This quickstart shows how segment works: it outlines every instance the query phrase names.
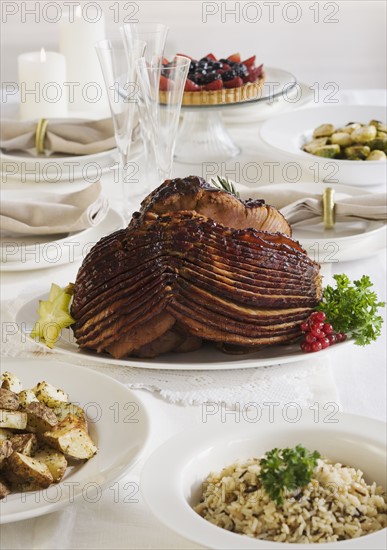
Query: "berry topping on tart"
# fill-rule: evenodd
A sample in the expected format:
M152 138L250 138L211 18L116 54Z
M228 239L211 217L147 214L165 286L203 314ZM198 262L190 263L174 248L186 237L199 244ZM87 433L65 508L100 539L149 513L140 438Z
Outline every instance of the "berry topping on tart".
M233 54L226 58L217 59L213 53L210 53L198 60L184 54L179 54L191 60L187 79L184 90L183 105L191 105L230 103L239 102L260 97L260 92L263 86L265 78L262 64L258 66L255 65L256 55L252 56L243 61L239 53ZM160 87L161 92L167 92L167 85L164 81ZM167 59L163 59L163 67L171 66Z

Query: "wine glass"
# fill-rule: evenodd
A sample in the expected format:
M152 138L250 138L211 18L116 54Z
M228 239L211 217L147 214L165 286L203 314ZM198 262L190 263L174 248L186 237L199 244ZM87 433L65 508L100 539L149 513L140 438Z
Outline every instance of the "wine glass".
M121 41L104 40L97 42L95 46L101 67L109 100L109 104L113 122L116 142L119 153L119 180L121 184L121 197L118 197L125 219L129 220L130 209L131 181L127 171L131 168L129 161L130 150L136 106L139 100L136 67L136 61L144 55L146 45L144 41L133 39L129 48Z
M163 67L158 57L153 58L149 64L144 56L136 61L139 89L140 87L139 103L146 115L141 121L143 132L148 138L147 158L145 178L148 188L152 189L171 176L173 160L184 88L191 60L182 56L175 56L173 60L167 67Z
M129 23L124 25L120 28L122 37L126 47L129 51L134 40L142 40L147 43L144 56L148 64L155 63L161 66L166 41L169 29L166 25L159 23L153 23L146 22L142 23ZM143 102L139 101L138 106L139 118L140 122L139 126L141 138L143 145L145 166L140 172L140 177L145 170L147 178L150 170L144 168L153 161L151 138L149 131L152 123L148 120L148 114ZM150 190L149 186L142 190L146 192ZM144 186L144 177L142 177L142 183Z
M124 25L120 28L124 43L127 49L130 50L134 41L138 40L146 42L146 48L144 56L148 63L157 57L161 60L163 55L167 36L169 29L166 25L159 23L148 23L129 23Z

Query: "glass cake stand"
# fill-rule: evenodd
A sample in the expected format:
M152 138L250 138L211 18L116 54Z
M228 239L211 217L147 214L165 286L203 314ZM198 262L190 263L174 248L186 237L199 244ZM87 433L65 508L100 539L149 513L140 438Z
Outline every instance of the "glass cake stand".
M266 71L266 79L259 97L241 102L212 105L182 106L182 114L183 118L176 143L174 160L180 163L195 164L197 163L226 160L240 154L240 148L234 143L227 130L222 119L222 113L227 109L244 109L249 106L261 102L266 104L271 103L281 96L286 96L297 84L296 78L290 73L284 70L268 67Z

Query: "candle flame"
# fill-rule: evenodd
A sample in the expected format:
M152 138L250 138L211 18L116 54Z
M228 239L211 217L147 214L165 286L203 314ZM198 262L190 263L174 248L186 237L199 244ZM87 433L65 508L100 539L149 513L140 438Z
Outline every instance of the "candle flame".
M81 18L82 14L81 5L77 5L76 9L75 10L75 15L77 18Z
M44 48L42 46L40 53L40 60L42 63L46 62L47 58L46 53Z

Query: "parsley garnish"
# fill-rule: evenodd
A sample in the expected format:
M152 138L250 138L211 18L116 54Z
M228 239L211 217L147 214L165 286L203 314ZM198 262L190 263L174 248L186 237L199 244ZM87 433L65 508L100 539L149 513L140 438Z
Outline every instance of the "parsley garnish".
M355 280L352 284L346 274L337 274L333 276L336 282L336 289L328 285L324 290L323 300L316 309L323 311L336 332L342 332L347 334L354 338L357 345L364 346L369 344L380 336L383 320L381 316L377 314L378 308L384 307L385 303L378 301L377 294L369 289L374 285L368 276L363 275L360 280Z
M304 487L310 482L320 454L316 450L312 453L300 445L295 446L297 447L281 449L276 448L267 453L260 461L261 468L260 477L263 486L268 495L279 505L283 504L284 491L291 491Z

